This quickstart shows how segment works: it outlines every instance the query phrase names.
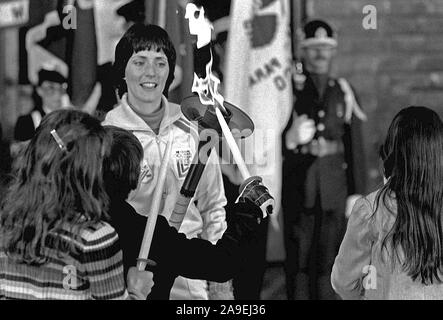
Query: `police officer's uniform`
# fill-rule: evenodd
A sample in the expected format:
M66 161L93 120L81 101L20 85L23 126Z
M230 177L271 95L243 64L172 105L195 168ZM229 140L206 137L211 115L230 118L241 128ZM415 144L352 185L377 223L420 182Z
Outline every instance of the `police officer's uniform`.
M291 149L283 143L283 179L282 202L284 218L284 235L287 261L285 265L288 299L334 299L335 295L330 284L330 272L345 230L345 208L347 195L364 193L365 173L362 140L360 130L361 120L366 119L358 104L351 88L346 80L333 78L328 75L314 75L304 71L305 80L300 87L295 89L296 100L293 108L298 116L305 114L316 122L316 135L310 143ZM305 26L305 45L314 44L321 41L334 45L333 32L329 25L321 21L312 21ZM292 115L283 134L284 143L293 120Z

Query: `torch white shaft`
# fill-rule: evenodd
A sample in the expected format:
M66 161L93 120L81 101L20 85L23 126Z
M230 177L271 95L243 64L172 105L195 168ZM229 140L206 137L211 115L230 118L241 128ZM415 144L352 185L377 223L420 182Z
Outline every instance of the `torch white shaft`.
M151 206L149 217L147 221L145 230L139 254L137 263L137 267L139 271L145 270L155 228L157 217L159 213L159 209L165 180L166 180L166 176L169 160L171 156L173 135L172 129L169 134L167 145L164 153L159 171L159 175Z
M238 167L244 181L251 176L249 172L236 142L235 141L231 131L228 126L219 108L215 107L216 114L224 136L233 155L233 157Z

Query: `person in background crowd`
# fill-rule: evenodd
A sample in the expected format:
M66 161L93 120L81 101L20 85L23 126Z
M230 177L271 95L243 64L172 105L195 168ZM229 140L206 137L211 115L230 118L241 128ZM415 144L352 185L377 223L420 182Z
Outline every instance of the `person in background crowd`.
M139 213L148 216L153 193L159 173L159 168L166 146L169 134L173 133L172 157L169 162L165 187L166 198L162 199L161 213L169 219L197 147L192 138L193 132L190 123L182 113L179 106L168 101L168 89L174 78L176 52L166 31L158 26L135 23L129 28L116 47L114 66L117 78L117 89L121 100L121 104L107 114L104 124L117 126L130 131L138 138L144 148L144 156L139 187L129 197L128 203ZM219 240L226 229L225 213L224 206L226 202L220 168L214 151L209 159L193 200L190 205L180 229L189 238L201 237L214 243ZM171 299L208 299L207 285L206 281L178 277L171 292Z
M360 127L361 121L366 119L349 84L345 79L333 77L330 72L333 57L336 51L337 43L333 29L325 21L315 20L307 23L304 27L304 39L300 42L303 52L303 74L295 74L295 102L292 115L283 133L283 168L282 201L284 224L284 237L286 256L285 267L287 295L289 299L334 299L336 296L330 284L330 272L345 230L346 217L358 196L364 192L366 170L364 164L363 142Z
M234 204L227 217L228 227L220 240L214 245L207 240L195 238L187 239L185 235L169 225L165 217L161 215L158 216L150 252L149 259L155 262L153 281L154 285L148 299L163 300L169 299L170 291L174 280L179 274L188 278L204 279L216 282L226 281L239 274L244 266L253 267L248 262L249 257L247 253L260 236L258 232L260 224L268 218L262 219L262 212L257 204L260 197L269 195L266 187L260 185L253 188L242 188L239 201ZM128 131L114 126L104 126L112 138L110 152L104 161L104 185L111 201L109 211L112 225L117 231L122 247L125 270L129 269L137 260L147 221L146 217L137 213L126 201L130 191L137 188L143 154L142 146L136 137Z
M146 15L145 2L144 0L131 0L133 1L127 3L122 6L117 10L117 14L125 18L125 19L127 23L127 29L135 23L144 23L146 19Z
M36 92L41 100L37 102L34 109L28 114L19 117L16 123L14 134L14 139L17 141L27 141L33 137L36 129L39 126L42 119L45 115L55 110L62 108L63 104L63 95L65 94L67 87L67 81L59 72L52 70L41 69L38 74L38 84L36 90Z
M22 161L16 163L16 178L11 184L0 208L0 299L60 299L65 300L146 298L152 282L148 272L140 272L135 269L129 270L128 291L125 287L122 256L118 236L115 230L106 222L109 199L103 187L102 168L103 160L109 149L109 138L99 121L83 112L71 110L57 110L47 115L26 147Z
M389 128L385 141L380 150L380 156L383 164L385 183L383 187L357 201L349 218L347 230L332 270L331 280L334 290L344 299L393 299L420 300L443 299L443 123L437 114L429 108L412 106L401 110L394 118Z

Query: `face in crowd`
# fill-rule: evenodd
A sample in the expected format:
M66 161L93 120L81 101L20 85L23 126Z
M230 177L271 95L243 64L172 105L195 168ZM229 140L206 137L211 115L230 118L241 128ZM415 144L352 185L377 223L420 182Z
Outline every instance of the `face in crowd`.
M312 45L304 48L304 60L307 70L312 73L319 74L325 74L329 72L331 65L332 60L336 52L336 48L330 45L326 44L319 44L317 45Z
M62 84L48 81L44 81L38 88L37 91L42 99L43 105L45 107L52 111L59 109L62 105L62 98L65 92L65 88Z

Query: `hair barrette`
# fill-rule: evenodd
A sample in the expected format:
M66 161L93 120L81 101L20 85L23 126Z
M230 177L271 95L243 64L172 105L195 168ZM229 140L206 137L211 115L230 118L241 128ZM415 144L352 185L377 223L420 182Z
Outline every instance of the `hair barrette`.
M64 151L68 151L67 150L66 146L63 141L57 133L55 129L54 129L50 132L53 137L57 143L60 149Z

